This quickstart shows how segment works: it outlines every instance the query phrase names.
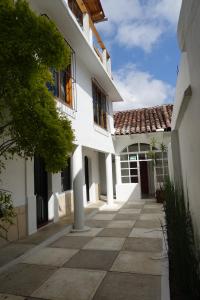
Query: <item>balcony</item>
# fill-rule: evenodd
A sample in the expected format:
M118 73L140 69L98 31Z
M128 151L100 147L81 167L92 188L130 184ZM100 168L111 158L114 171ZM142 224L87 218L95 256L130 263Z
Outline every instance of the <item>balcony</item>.
M100 0L68 0L68 5L71 11L75 17L89 43L96 53L98 58L101 62L110 77L112 77L111 70L111 58L95 26L95 23L105 21L105 16L103 10L101 6Z

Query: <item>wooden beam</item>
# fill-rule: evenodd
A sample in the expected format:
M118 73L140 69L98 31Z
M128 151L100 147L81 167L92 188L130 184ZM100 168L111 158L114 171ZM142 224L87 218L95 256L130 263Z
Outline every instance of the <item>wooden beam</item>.
M82 0L76 0L77 3L83 14L86 13L88 13L87 9L85 5Z

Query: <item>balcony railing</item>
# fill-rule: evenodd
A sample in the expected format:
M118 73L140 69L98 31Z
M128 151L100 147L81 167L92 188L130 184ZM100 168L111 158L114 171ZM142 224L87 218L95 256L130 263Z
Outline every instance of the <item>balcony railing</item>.
M101 38L87 9L82 0L68 0L68 3L69 7L76 18L77 21L85 33L88 40L91 45L94 49L97 55L104 66L109 75L112 77L111 72L111 61L110 56ZM86 22L85 20L84 18L86 18Z

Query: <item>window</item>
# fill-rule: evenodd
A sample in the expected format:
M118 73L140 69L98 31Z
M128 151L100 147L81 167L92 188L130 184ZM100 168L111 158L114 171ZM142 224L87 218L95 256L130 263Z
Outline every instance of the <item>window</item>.
M92 84L93 102L94 118L94 122L100 126L105 129L107 129L107 107L106 96L98 86L93 82Z
M62 190L63 192L69 190L71 190L71 169L70 158L69 158L67 163L67 167L61 172L61 184Z
M68 0L68 3L69 7L76 18L77 21L82 28L83 26L83 14L76 0Z
M121 167L121 175L122 183L137 183L139 182L140 170L140 166L139 162L142 161L149 161L148 152L150 149L150 145L148 144L141 143L137 143L124 148L120 155ZM167 152L162 152L158 150L155 150L156 155L155 156L155 169L157 181L159 183L163 183L165 178L169 175L168 164Z
M59 98L59 99L70 107L73 108L74 103L73 102L73 83L75 83L75 79L74 76L75 72L73 70L73 60L71 57L71 62L65 70L61 71L52 70L52 74L54 82L54 84L52 85L48 84L49 91L50 90L51 90L55 97Z

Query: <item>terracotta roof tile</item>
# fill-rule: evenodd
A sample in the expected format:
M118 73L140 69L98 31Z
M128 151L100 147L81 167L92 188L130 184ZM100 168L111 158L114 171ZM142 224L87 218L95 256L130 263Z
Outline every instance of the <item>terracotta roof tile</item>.
M114 117L115 135L124 135L140 133L156 132L157 129L163 129L166 131L171 131L171 120L173 108L173 105L170 104L168 105L157 106L155 107L138 109L125 111L121 111L114 113Z

